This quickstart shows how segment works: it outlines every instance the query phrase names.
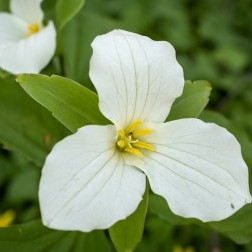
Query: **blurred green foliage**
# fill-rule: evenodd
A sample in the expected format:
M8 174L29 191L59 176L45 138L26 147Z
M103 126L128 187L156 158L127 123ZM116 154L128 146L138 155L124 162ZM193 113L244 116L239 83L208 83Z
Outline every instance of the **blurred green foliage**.
M92 52L90 44L97 35L105 33L115 29L124 29L146 35L156 40L167 40L176 48L178 60L183 67L186 80L206 80L210 82L213 88L207 110L200 115L203 120L215 122L229 129L238 139L242 145L243 156L252 171L252 67L252 0L234 0L155 0L87 0L85 5L75 17L67 23L58 35L58 49L55 57L51 63L42 73L49 75L53 74L64 75L94 90L88 76L89 66L89 60ZM69 133L66 129L53 118L51 114L27 96L8 74L2 72L0 78L0 145L0 212L10 209L14 209L18 213L14 223L20 223L39 218L39 208L37 198L38 183L40 175L40 169L46 155L55 143ZM167 206L157 198L151 198L143 240L138 246L136 251L152 252L157 251L173 251L178 244L184 247L191 246L197 251L213 251L214 247L229 252L242 251L247 252L252 251L252 242L245 245L238 245L228 238L214 232L211 228L215 229L237 241L247 242L252 239L252 228L251 217L247 218L247 212L252 210L250 205L223 223L212 223L207 226L193 220L176 217L168 211ZM57 20L56 13L56 1L44 0L42 5L47 19ZM8 11L8 0L0 0L0 11ZM236 218L240 219L241 227L237 227L235 223ZM42 233L50 232L40 227ZM238 239L243 231L244 235Z

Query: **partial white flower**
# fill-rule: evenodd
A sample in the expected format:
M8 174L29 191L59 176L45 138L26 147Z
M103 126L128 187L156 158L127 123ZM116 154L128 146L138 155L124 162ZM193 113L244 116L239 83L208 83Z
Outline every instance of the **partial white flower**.
M115 125L99 126L90 125L80 128L78 132L66 138L57 144L47 158L43 169L39 192L39 197L43 223L48 226L55 229L88 231L108 228L118 221L125 218L135 211L145 192L147 175L152 190L165 198L169 206L174 213L185 217L194 217L204 221L214 221L223 219L231 215L251 200L248 184L248 169L242 158L240 146L236 139L225 129L215 124L203 122L197 119L184 119L163 123L166 118L175 99L182 94L184 80L183 75L183 70L176 60L174 48L168 42L156 42L146 37L124 31L116 30L105 35L99 36L92 42L93 54L90 65L90 76L98 92L100 111Z
M40 5L43 0L10 0L10 7L12 14L6 13L0 13L0 68L1 68L13 74L26 73L39 73L49 62L53 56L56 46L56 33L54 25L51 21L44 27L42 22L44 16Z

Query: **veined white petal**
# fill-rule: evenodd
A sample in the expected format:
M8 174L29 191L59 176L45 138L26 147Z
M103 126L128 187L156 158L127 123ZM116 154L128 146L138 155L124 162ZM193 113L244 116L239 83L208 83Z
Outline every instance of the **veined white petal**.
M19 17L24 20L30 24L36 23L41 24L44 16L43 12L40 5L41 5L42 0L11 0L10 3L10 8L12 12L14 15Z
M100 104L99 104L101 112L115 124L117 128L124 128L133 122L140 119L151 122L163 122L167 116L173 102L182 92L184 81L182 68L178 63L175 56L175 51L170 43L162 41L158 42L144 36L120 30L115 30L111 32L97 37L92 43L93 53L90 64L90 77L98 92Z
M18 41L23 38L26 31L26 23L22 20L15 16L7 13L0 13L0 49L6 46L7 44L12 43Z
M153 134L145 138L145 141L151 144L155 147L155 152L152 153L148 152L139 166L146 174L149 179L152 190L166 199L172 211L176 214L186 217L194 217L206 221L215 221L223 219L231 215L247 203L251 203L251 197L248 184L248 170L246 165L242 158L240 146L234 136L230 134L227 130L213 123L205 123L197 119L183 119L162 124L153 124L148 126L154 129Z
M4 43L0 39L0 67L14 74L25 73L39 73L49 62L53 56L56 48L56 33L54 25L51 21L47 26L37 33L29 37L18 40L14 40L14 36L12 41L9 35L9 40Z
M40 182L39 197L43 223L47 226L52 228L64 230L78 230L86 232L96 229L103 229L108 228L120 219L124 219L134 211L141 200L145 190L145 176L141 171L136 168L126 165L120 153L115 146L115 140L116 130L114 126L110 125L106 126L87 126L79 129L77 133L66 138L57 144L47 158L42 173L42 177Z

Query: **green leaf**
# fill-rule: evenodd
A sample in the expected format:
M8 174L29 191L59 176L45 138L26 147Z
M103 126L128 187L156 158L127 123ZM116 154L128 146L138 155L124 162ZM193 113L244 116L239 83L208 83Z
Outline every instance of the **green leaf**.
M211 85L206 81L196 81L192 83L191 81L186 81L185 84L182 96L181 96L175 100L174 104L172 106L171 111L166 120L166 121L177 120L175 119L186 118L193 118L198 117L207 104L209 100L209 98L211 91Z
M46 252L72 252L95 251L100 251L109 252L108 247L106 239L102 231L95 231L87 234L79 232L68 232L52 230L45 227L41 224L41 221L33 221L25 224L14 226L8 228L0 229L0 247L1 251L8 252Z
M145 195L144 193L143 199L140 203L136 211L131 215L124 220L119 221L115 224L109 229L109 233L113 243L115 246L118 252L127 252L134 251L134 250L139 242L141 241L143 233L144 226L148 203L148 190L146 190Z
M97 124L101 125L109 123L107 119L100 113L98 106L98 98L96 94L83 86L67 78L56 76L49 77L44 75L28 74L22 74L17 77L17 81L20 83L22 88L35 100L51 111L54 116L69 129L74 132L79 128L85 125L92 124Z
M62 30L65 25L79 12L84 5L85 1L86 0L70 0L72 1L66 0L58 0L56 6L56 16L58 28L59 31Z
M50 151L54 144L70 133L58 122L53 118L51 114L38 104L32 100L12 78L0 79L0 134L0 142L3 143L5 149L17 152L21 154L31 161L40 166L42 165L47 154Z

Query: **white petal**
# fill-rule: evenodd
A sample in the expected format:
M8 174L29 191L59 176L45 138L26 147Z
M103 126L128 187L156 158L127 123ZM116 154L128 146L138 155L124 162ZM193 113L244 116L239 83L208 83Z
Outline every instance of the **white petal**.
M163 124L149 126L153 128L154 133L144 139L155 147L156 151L152 153L147 153L140 166L149 179L152 190L166 199L170 207L173 212L184 217L193 217L201 219L203 221L215 221L223 219L231 215L247 203L251 202L248 183L248 170L246 165L242 158L240 146L236 139L225 129L215 124L205 123L196 119L183 119Z
M0 49L4 47L8 43L13 43L14 41L18 41L23 38L25 33L26 33L26 23L22 20L10 14L5 13L1 13L0 16Z
M10 3L10 8L13 14L19 17L24 20L30 24L36 23L41 24L44 16L40 5L41 5L42 0L11 0Z
M116 131L114 126L111 125L107 126L87 126L82 128L75 134L66 138L57 144L47 158L45 165L43 169L39 192L40 207L44 224L52 228L64 230L78 230L86 232L96 229L103 229L108 228L120 219L124 219L133 212L134 212L142 198L145 190L145 175L136 168L125 165L124 161L122 157L115 147L115 139Z
M29 37L18 40L13 39L9 37L8 41L4 42L0 39L0 67L14 74L25 73L39 73L49 62L53 56L55 51L56 45L56 33L54 25L51 21L50 23L39 32ZM0 38L2 36L0 33Z
M147 37L132 33L119 30L115 30L107 34L96 37L92 44L93 49L93 53L90 64L90 77L98 92L100 104L100 109L104 115L108 118L115 124L117 128L123 128L135 121L140 119L151 122L163 122L167 116L174 99L181 95L184 81L183 76L183 70L176 60L174 47L167 42L159 41L161 42L154 41Z

